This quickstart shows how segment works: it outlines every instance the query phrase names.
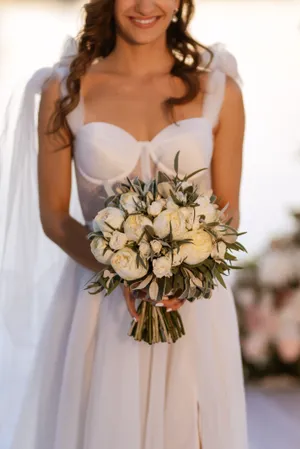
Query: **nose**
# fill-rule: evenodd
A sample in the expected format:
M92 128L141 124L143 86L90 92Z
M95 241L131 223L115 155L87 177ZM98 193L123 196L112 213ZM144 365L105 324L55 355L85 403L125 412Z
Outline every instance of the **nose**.
M155 1L153 0L137 0L136 5L136 9L138 13L144 16L148 16L152 14L150 13L153 13L155 5Z

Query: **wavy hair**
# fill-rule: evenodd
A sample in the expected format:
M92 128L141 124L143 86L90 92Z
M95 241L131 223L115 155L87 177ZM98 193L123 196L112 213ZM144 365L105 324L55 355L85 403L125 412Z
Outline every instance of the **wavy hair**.
M67 129L72 139L72 134L68 126L66 118L68 114L76 108L80 100L81 79L96 58L105 58L114 50L116 43L116 25L114 15L114 0L93 0L83 6L85 14L85 23L77 37L78 43L78 53L70 65L70 70L66 80L67 95L57 101L52 120L51 133L59 132L63 128ZM179 98L169 98L165 101L165 105L171 112L173 118L173 110L174 106L188 103L196 97L200 90L199 73L202 61L200 49L208 50L212 61L213 55L211 50L198 42L189 34L188 27L193 16L195 8L194 0L181 0L177 15L177 21L171 22L167 30L167 46L174 57L174 63L170 74L181 79L185 86L185 94ZM208 69L209 63L204 69Z

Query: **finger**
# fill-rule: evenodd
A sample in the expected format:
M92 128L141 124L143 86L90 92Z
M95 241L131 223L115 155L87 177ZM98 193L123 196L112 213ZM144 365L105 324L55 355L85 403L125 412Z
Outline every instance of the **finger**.
M124 295L128 310L131 316L138 322L139 316L136 309L135 303L135 299L132 293L128 287L125 287L124 290Z
M168 311L175 310L179 309L183 304L184 300L181 300L177 298L172 298L174 299L163 300L156 304L157 307L163 307L167 308Z

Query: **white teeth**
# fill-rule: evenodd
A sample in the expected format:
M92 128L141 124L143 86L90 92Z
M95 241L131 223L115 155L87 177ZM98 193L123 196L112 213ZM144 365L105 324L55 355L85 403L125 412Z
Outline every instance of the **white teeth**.
M137 19L133 18L133 21L141 24L150 24L155 22L156 18L155 16L154 18L148 19Z

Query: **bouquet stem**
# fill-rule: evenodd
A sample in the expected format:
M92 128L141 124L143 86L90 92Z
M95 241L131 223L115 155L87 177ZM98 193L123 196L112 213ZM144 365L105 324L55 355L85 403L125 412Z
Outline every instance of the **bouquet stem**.
M140 317L138 322L133 321L130 328L128 335L133 337L137 341L144 341L151 345L157 343L161 342L174 343L185 334L185 332L181 317L178 311L167 312L165 308L158 308L146 301L142 301L137 310Z

